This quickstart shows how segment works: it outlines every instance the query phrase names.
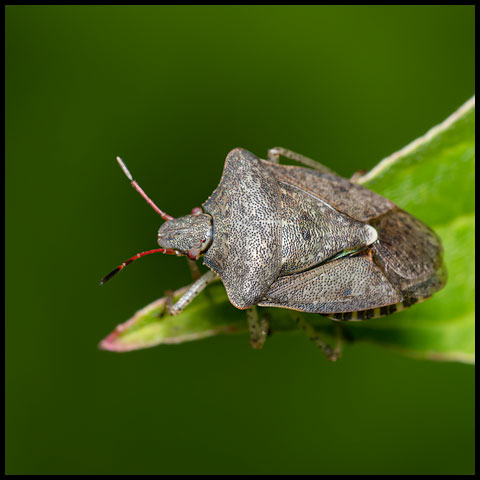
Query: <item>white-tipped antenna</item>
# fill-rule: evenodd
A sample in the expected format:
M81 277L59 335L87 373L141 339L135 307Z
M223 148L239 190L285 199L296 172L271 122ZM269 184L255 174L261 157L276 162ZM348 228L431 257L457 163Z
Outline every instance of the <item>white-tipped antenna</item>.
M163 220L168 221L173 219L174 217L171 216L162 211L146 194L143 190L133 178L125 163L123 161L118 155L116 159L118 163L127 177L130 181L132 185L135 189L147 202L162 218Z
M127 177L131 182L134 181L132 176L126 165L123 161L118 155L116 158L116 159L118 163Z

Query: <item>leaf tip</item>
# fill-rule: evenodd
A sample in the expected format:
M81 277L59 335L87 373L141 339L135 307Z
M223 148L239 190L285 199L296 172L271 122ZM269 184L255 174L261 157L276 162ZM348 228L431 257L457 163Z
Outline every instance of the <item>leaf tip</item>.
M118 351L118 345L115 341L116 336L115 333L116 332L112 332L98 344L98 348L102 350L111 351Z
M117 340L121 332L125 330L126 326L125 324L121 324L116 327L116 329L112 332L99 343L98 346L99 349L108 351L117 352L126 352L132 350L136 348L129 345L123 344Z

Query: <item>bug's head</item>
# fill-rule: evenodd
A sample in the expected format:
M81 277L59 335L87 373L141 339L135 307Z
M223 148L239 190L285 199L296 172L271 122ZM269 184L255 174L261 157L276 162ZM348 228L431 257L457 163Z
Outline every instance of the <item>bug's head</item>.
M193 260L197 260L201 254L207 250L211 243L213 235L212 216L203 213L200 207L195 207L189 215L176 219L161 210L145 193L132 176L122 159L117 156L117 161L132 185L149 204L161 217L165 222L160 228L158 234L158 242L161 248L146 251L138 253L115 268L115 269L102 279L101 284L103 284L109 280L119 272L126 266L141 257L155 253L160 253L174 255L186 255Z
M199 213L170 220L162 224L158 232L158 243L162 248L175 250L195 260L204 252L208 249L212 241L212 218L209 214Z

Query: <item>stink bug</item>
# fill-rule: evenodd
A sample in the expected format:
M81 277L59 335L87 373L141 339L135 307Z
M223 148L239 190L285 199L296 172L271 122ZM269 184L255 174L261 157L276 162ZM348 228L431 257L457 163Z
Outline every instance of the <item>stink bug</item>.
M220 183L201 208L195 207L189 215L175 219L158 208L135 181L121 159L117 160L134 187L165 221L157 232L160 248L139 253L122 264L103 279L102 284L137 258L154 252L187 256L192 263L202 257L209 271L195 280L184 295L167 309L171 315L178 314L211 282L219 278L223 282L230 302L239 309L246 309L252 347L262 347L268 332L268 321L264 318L259 319L256 306L280 307L303 312L321 314L338 321L361 320L391 314L426 299L443 287L447 274L442 259L442 247L438 236L426 225L385 198L337 174L313 160L281 147L276 147L268 151L267 161L260 159L245 149L236 148L227 155ZM319 339L304 318L297 318L305 331L335 360L336 354ZM301 163L304 167L279 164L280 155Z

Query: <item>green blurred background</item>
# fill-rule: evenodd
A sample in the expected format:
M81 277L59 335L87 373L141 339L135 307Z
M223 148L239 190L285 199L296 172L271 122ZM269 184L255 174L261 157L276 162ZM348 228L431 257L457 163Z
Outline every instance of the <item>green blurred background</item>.
M474 6L381 7L323 6L6 6L6 471L10 474L254 474L377 474L381 473L462 474L474 473L474 368L465 364L421 362L365 343L346 347L342 360L332 365L301 334L272 335L261 352L250 349L246 335L220 336L201 341L122 354L97 350L98 342L136 310L190 279L185 260L161 255L144 258L101 289L97 282L120 262L141 250L155 248L159 218L131 187L113 159L120 154L146 192L171 215L180 216L203 202L218 184L226 153L239 145L264 157L269 146L282 145L320 160L343 175L368 168L444 119L474 93Z

